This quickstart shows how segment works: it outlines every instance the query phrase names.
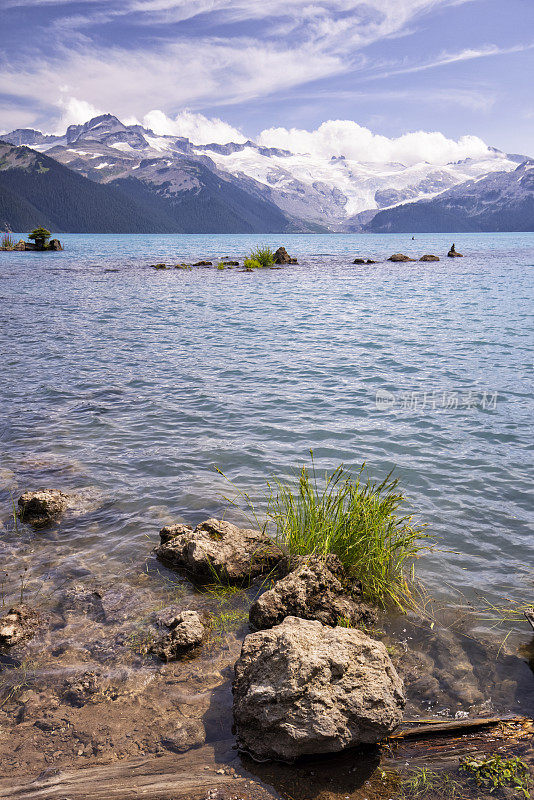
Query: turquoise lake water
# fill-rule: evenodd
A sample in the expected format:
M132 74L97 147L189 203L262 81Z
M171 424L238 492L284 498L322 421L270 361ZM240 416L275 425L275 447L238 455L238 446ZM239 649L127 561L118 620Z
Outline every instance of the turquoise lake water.
M311 447L319 469L367 464L372 477L381 478L394 467L415 513L445 552L429 554L419 564L420 574L432 593L453 603L478 597L531 601L534 540L532 535L533 303L534 234L405 235L163 236L62 235L63 253L0 253L0 284L2 519L0 554L8 572L25 564L33 574L56 582L66 576L121 576L142 572L162 524L173 518L195 523L224 512L231 489L215 470L216 466L261 505L265 481L309 460ZM10 525L11 499L25 490L47 486L80 491L86 498L86 511L48 534L16 533ZM250 274L237 270L154 271L149 265L227 256L240 259L256 244L285 245L300 265ZM418 257L428 252L443 256L439 263L387 263L355 267L351 262L357 256L382 260L399 251ZM464 259L445 258L453 239Z

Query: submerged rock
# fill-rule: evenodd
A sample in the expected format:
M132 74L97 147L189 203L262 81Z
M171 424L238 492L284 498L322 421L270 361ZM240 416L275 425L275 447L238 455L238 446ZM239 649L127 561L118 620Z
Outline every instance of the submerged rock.
M437 255L427 254L422 256L419 260L422 262L438 262L441 260L440 259Z
M174 726L163 735L160 740L163 747L172 752L177 753L184 753L205 743L206 738L206 734L204 726L201 720L186 718L187 719L177 721Z
M281 624L271 629L250 634L245 638L240 657L235 665L234 696L234 716L239 747L257 758L292 761L301 756L336 752L363 743L375 743L391 734L401 721L405 701L402 683L394 668L384 645L355 629L323 626L320 622L288 617Z
M388 258L388 261L395 262L412 262L416 260L407 256L406 255L401 253L396 253L398 254L394 254Z
M39 615L32 609L24 604L20 604L9 609L8 613L0 618L0 645L11 647L26 639L31 638L35 633L39 624Z
M191 264L194 267L212 266L214 262L204 260Z
M167 623L170 632L149 647L149 651L166 662L175 660L189 653L194 649L200 646L204 637L205 627L199 614L194 611L183 611Z
M279 247L274 254L274 264L298 264L297 259L290 257L285 248L283 247Z
M163 270L167 268L165 263L159 263L157 264L151 265L152 267L153 268L157 270Z
M257 530L239 528L231 523L223 520L209 519L192 530L186 526L177 526L184 529L172 538L166 538L171 528L161 529L162 543L156 550L157 557L170 568L182 568L190 572L193 578L202 582L221 580L230 582L247 583L253 578L262 573L270 570L280 561L282 554L280 550L265 534Z
M457 257L463 257L463 254L458 253L455 248L455 243L453 243L447 255L452 258Z
M67 510L69 503L69 496L58 490L43 490L34 492L29 491L23 494L18 500L19 512L21 520L30 524L36 528L46 527L59 519L63 513Z
M355 258L353 262L353 264L363 265L364 264L373 264L377 263L376 261L371 259Z
M251 624L258 629L269 628L282 622L285 617L290 616L317 620L327 625L336 626L341 619L346 624L355 625L359 623L372 624L376 619L374 612L369 608L361 604L362 588L358 581L349 592L343 582L346 577L341 563L336 556L331 555L324 559L313 556L303 561L296 569L280 580L270 589L260 596L251 607L249 616Z
M225 267L228 267L239 266L239 261L225 261L221 262Z

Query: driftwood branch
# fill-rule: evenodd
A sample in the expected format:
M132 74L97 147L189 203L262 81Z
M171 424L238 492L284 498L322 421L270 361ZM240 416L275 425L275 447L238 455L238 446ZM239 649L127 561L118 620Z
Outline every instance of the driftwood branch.
M497 716L493 717L485 717L446 721L428 720L417 720L412 726L403 728L398 732L389 738L394 740L398 739L419 738L423 738L436 735L444 735L452 733L467 733L484 728L495 726L501 723L520 723L531 722L530 718L514 716Z

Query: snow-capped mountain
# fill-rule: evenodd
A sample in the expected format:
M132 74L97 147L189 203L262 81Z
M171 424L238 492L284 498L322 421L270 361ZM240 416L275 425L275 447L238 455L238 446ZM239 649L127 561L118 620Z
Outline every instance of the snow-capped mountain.
M534 231L534 160L529 159L511 172L495 172L459 185L432 199L407 204L379 212L369 224L368 231L379 232L517 231Z
M524 157L511 156L491 148L479 159L472 158L439 166L424 161L414 164L363 162L341 156L325 157L260 146L254 142L198 145L183 137L158 135L139 125L125 125L114 116L107 114L95 118L82 125L72 125L60 136L47 135L33 130L20 129L1 136L2 140L17 145L27 145L50 156L70 168L99 183L124 182L133 177L162 197L175 198L184 192L200 191L199 167L209 170L218 179L278 208L294 225L294 229L309 230L318 225L328 230L359 230L377 211L404 203L433 198L440 193L466 181L497 171L513 171Z

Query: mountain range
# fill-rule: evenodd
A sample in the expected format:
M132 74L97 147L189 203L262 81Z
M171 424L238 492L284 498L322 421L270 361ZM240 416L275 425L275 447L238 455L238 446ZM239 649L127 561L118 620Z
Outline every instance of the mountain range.
M261 146L255 143L196 144L183 137L158 135L139 125L126 125L108 113L80 125L70 125L63 135L52 135L29 129L18 129L0 136L0 227L19 231L39 223L60 232L178 232L245 233L347 231L393 231L534 230L533 160L490 147L481 159L469 159L438 166L424 161L414 164L363 162L340 156L329 158Z

